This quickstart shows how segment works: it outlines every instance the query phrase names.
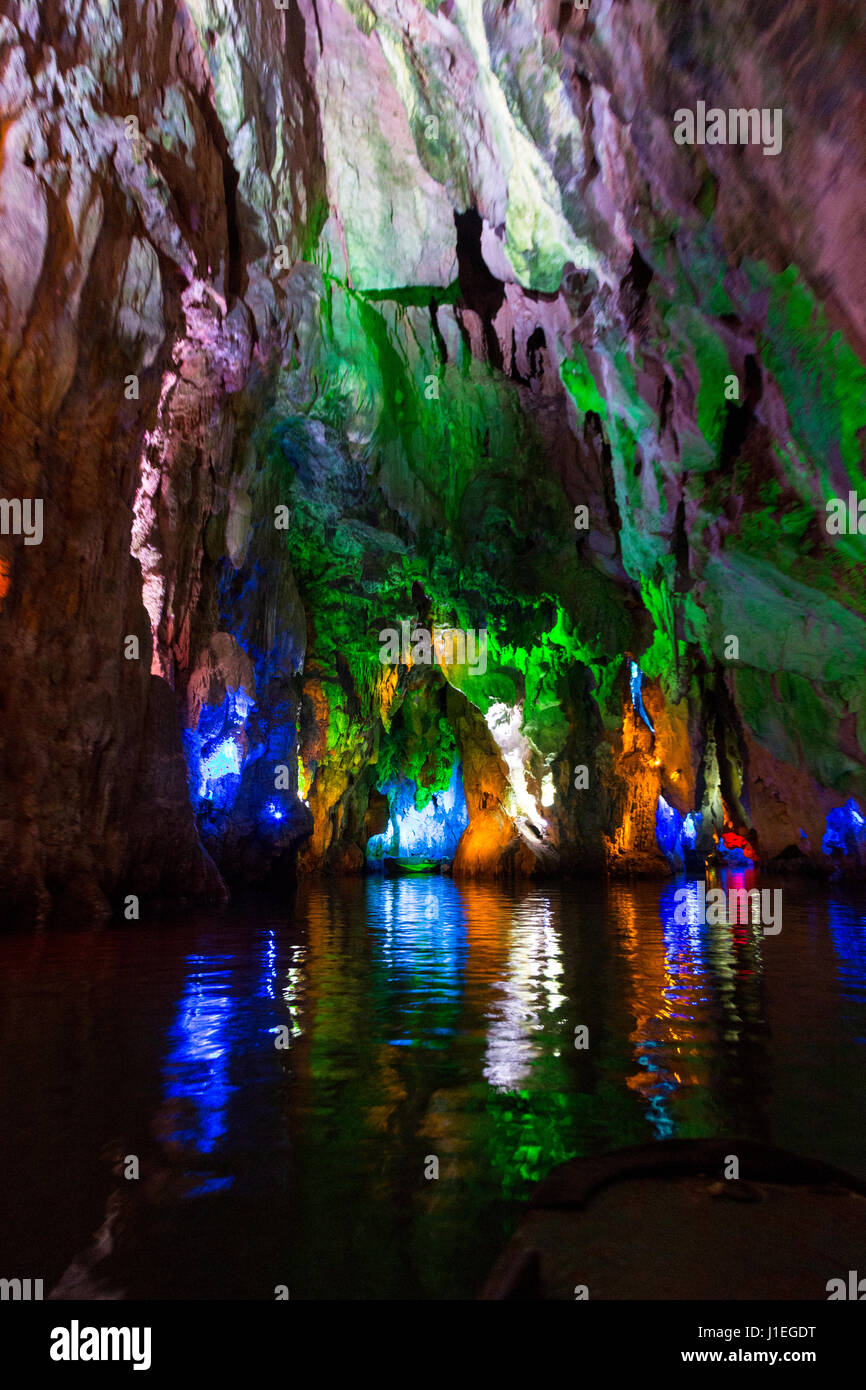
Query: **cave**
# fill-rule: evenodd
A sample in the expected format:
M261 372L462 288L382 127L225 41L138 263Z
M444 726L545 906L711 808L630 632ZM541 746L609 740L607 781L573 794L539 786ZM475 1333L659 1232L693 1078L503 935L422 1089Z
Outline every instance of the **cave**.
M9 1265L63 1298L305 1298L475 1297L530 1198L557 1165L623 1147L742 1134L866 1175L866 1150L845 1108L818 1080L832 1059L862 1086L866 952L866 213L863 126L864 22L846 3L672 5L664 0L146 0L11 2L0 21L0 711L0 955L13 987L2 1018L11 1071L52 1092L67 1033L84 1052L82 1086L113 1095L103 1124L78 1092L62 1101L61 1129L79 1136L70 1170L88 1195L48 1223L55 1146L11 1079L0 1088L0 1114L17 1133ZM238 1234L242 1215L267 1223L254 1258L228 1260L197 1203ZM357 1207L365 1232L321 1260L330 1190L339 1222ZM338 1078L358 1160L327 1145ZM769 1035L783 1036L813 1081L796 1089ZM121 1063L141 1079L144 1110L120 1095ZM151 1176L137 1188L122 1177L128 1154ZM268 1150L255 1174L238 1155L255 1142ZM478 1163L478 1191L448 1196ZM286 1116L305 1116L296 1153ZM710 893L744 910L704 909Z

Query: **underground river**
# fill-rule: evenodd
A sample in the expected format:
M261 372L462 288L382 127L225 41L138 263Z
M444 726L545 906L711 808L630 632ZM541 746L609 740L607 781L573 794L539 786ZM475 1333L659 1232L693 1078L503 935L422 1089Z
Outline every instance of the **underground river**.
M0 1078L3 1269L45 1280L45 1297L271 1299L279 1285L294 1299L472 1298L539 1179L567 1158L664 1138L736 1134L774 1142L866 1175L866 1132L858 1099L866 1090L866 897L852 890L784 881L784 929L766 937L759 926L676 925L673 884L532 886L514 891L432 877L304 882L282 908L255 900L96 931L0 936L2 1071Z

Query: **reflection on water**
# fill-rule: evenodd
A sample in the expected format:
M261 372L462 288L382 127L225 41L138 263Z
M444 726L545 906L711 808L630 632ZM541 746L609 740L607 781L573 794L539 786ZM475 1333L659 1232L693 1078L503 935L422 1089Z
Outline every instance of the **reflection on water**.
M739 1134L780 1143L866 1173L866 1141L854 1102L866 1079L866 910L854 896L787 882L782 932L765 937L759 921L709 927L697 909L697 884L677 914L674 885L547 885L514 891L433 876L302 885L283 913L252 906L109 931L0 938L4 1072L0 1084L0 1132L13 1137L3 1161L3 1267L27 1270L63 1295L116 1291L131 1297L272 1297L275 1284L287 1284L293 1298L466 1297L474 1292L519 1214L521 1201L554 1164L576 1155L677 1136ZM123 1177L129 1154L140 1158L140 1180Z
M203 1155L211 1153L226 1133L231 1042L228 1030L234 1009L230 988L231 971L225 968L226 957L190 956L187 963L190 971L176 1022L168 1033L168 1050L163 1071L165 1098L173 1104L172 1140Z
M857 1043L863 1044L866 1040L866 1001L864 997L864 980L866 976L866 913L850 904L831 899L829 906L829 926L838 963L842 1018L852 1025Z
M708 1063L714 1058L728 1057L761 1027L760 988L762 933L757 902L752 903L749 923L710 926L702 909L698 883L688 884L684 911L677 911L681 882L664 886L659 893L660 934L650 933L637 920L637 905L632 894L625 892L621 910L636 1000L637 1026L631 1036L640 1069L627 1082L642 1097L654 1136L660 1140L712 1132L713 1126L702 1119L704 1105L718 1105L719 1097L708 1090ZM751 888L755 875L733 872L723 875L724 890ZM757 1089L758 1076L752 1072L747 1079ZM749 1120L759 1124L757 1112Z
M562 975L561 950L552 923L549 903L535 897L514 906L506 930L507 939L504 977L495 987L487 1020L484 1077L500 1090L516 1089L529 1078L532 1064L539 1054L544 1042L533 1035L544 1029L544 1017L550 1020L549 1032L557 1032L562 1041L565 1022L557 1023L560 1009L567 1001L559 991L559 980Z

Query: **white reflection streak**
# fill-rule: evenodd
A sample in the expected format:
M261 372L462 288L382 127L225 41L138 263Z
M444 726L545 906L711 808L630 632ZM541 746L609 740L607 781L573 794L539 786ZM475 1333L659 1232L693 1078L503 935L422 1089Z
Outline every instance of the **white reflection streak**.
M504 1090L516 1090L528 1075L533 1061L541 1050L530 1034L542 1030L540 1013L556 1011L566 1000L557 986L563 970L559 940L553 927L549 905L531 905L527 919L513 921L509 949L509 977L500 983L501 997L487 1017L489 1021L483 1075L491 1085Z
M288 1026L291 1038L296 1038L302 1035L300 996L302 992L304 975L303 966L305 952L302 946L291 947L295 963L285 971L285 984L281 995L287 1006Z
M273 1000L277 999L275 985L277 977L276 962L276 942L273 930L269 930L264 944L263 957L263 963L262 984L259 993Z

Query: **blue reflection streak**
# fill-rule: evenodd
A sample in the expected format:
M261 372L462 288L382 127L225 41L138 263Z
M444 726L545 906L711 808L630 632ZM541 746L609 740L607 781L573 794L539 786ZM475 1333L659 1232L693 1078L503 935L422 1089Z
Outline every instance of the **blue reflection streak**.
M696 998L696 981L703 982L705 1003L708 974L708 927L699 909L700 898L698 883L680 880L665 887L660 893L659 908L663 931L666 982L662 993L668 1012L657 1015L652 1024L664 1027L667 1038L645 1038L638 1046L637 1060L651 1078L651 1085L640 1089L647 1106L647 1119L657 1141L675 1137L678 1131L678 1123L671 1109L671 1101L684 1086L673 1069L687 1039L677 1036L676 1025L692 1026L694 1005L702 1001ZM684 922L676 921L678 905L676 893L686 890Z
M836 899L831 899L828 906L828 920L832 941L837 958L841 997L855 1006L851 1014L842 1014L847 1018L851 1017L857 1030L854 1040L861 1045L866 1041L864 1034L866 1027L866 916L856 910L853 905Z
M230 1049L228 1031L235 1007L226 989L229 972L222 966L227 957L190 956L188 963L194 968L189 976L176 1021L169 1031L170 1048L163 1067L166 1098L186 1102L183 1118L172 1133L172 1139L190 1147L202 1154L213 1153L227 1133L227 1109L230 1092L234 1089L229 1082Z
M381 960L386 969L388 994L412 1000L405 1012L405 1026L401 1036L386 1039L391 1046L445 1046L445 1039L455 1033L464 986L468 944L462 898L452 879L432 875L421 878L367 879L366 892L369 921L381 924Z

